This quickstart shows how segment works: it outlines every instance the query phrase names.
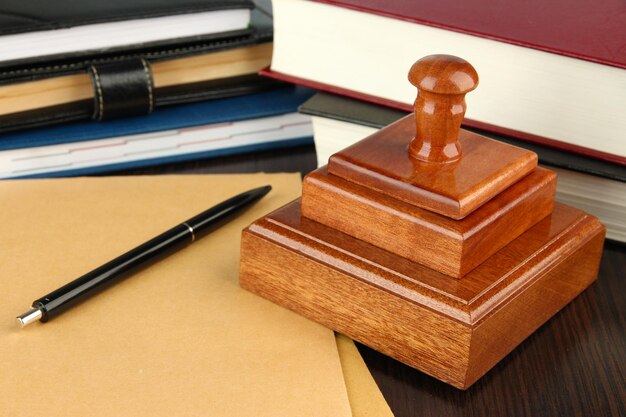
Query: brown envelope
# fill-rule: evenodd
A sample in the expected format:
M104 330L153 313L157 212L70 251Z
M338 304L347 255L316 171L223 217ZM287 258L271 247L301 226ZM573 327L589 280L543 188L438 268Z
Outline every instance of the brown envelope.
M248 175L126 177L7 181L0 183L0 312L0 415L101 416L350 416L351 412L333 332L239 288L237 281L240 230L254 219L297 197L301 191L298 174ZM189 217L236 193L268 183L275 189L241 217L198 242L134 276L46 324L36 323L23 330L15 326L14 317L39 297ZM360 357L342 355L344 371L362 376L346 379L351 401L361 398L367 390L386 407Z
M372 377L369 371L352 340L343 335L337 334L336 336L339 353L352 412L354 417L394 417L390 409Z

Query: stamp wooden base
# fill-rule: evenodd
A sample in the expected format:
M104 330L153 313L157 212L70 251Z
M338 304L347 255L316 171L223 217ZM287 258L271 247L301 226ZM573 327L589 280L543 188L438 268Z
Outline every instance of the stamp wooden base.
M414 113L330 157L328 167L322 167L304 178L303 197L253 224L243 232L240 277L241 286L456 387L467 388L596 279L606 228L593 216L554 202L556 174L537 166L537 156L533 152L506 145L460 129L465 109L465 94L475 88L479 78L471 65L458 57L435 55L419 59L409 71L409 79L419 90Z
M531 228L460 280L455 279L301 216L299 200L254 223L243 231L240 278L240 286L461 389L467 388L535 330L595 280L604 238L604 227L595 218L575 209L557 203L552 214Z

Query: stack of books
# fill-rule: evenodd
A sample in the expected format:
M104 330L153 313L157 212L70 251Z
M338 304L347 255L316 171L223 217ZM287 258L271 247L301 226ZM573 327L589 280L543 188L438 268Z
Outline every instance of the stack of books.
M272 23L269 0L224 0L182 1L175 4L147 0L139 2L115 2L103 4L92 1L68 4L68 10L59 13L59 5L51 12L40 1L0 5L0 57L0 178L82 175L150 165L301 144L313 141L310 117L297 113L297 107L313 94L312 90L261 77L256 73L270 63L272 52Z
M333 94L320 94L300 108L305 113L312 114L318 163L323 166L331 154L359 140L411 111L415 91L407 80L408 69L420 57L436 53L457 55L471 62L481 75L479 87L466 98L468 106L464 127L537 152L540 162L559 172L558 199L596 215L607 225L609 238L626 242L626 144L624 140L626 99L626 62L622 42L626 20L623 5L615 0L599 3L581 0L574 6L561 2L546 4L537 0L515 4L494 5L483 0L473 0L460 6L451 0L432 2L420 0L414 2L371 0L274 0L275 43L271 67L262 72L269 77L308 86Z
M149 115L118 119L100 123L89 122L76 122L43 129L37 129L5 134L0 141L0 178L20 178L59 177L106 173L120 170L272 149L276 147L287 147L308 144L312 142L312 126L310 117L298 113L296 108L312 95L314 91L301 87L287 86L270 91L171 107L159 110Z

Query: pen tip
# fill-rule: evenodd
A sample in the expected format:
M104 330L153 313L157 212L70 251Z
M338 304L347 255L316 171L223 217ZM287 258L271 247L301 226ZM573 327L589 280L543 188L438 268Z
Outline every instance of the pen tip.
M37 320L41 319L43 314L41 310L36 308L32 308L24 313L16 317L16 321L19 326L23 328Z

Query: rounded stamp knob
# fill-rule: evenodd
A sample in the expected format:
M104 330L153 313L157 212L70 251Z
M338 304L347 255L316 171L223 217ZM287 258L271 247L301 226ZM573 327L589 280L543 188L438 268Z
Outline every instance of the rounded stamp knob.
M461 149L458 140L460 126L466 110L465 99L465 94L475 89L478 84L478 74L471 64L460 58L449 55L429 55L415 62L409 71L408 80L419 89L414 105L416 128L416 134L409 146L409 153L412 158L425 162L442 163L454 162L461 158Z

